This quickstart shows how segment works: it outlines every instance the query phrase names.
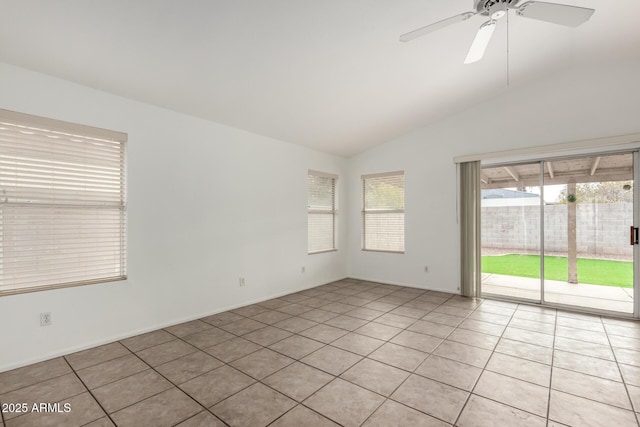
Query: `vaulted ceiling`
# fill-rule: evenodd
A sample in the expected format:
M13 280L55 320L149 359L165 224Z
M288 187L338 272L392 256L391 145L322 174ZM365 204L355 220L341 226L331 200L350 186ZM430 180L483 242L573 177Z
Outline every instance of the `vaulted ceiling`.
M640 59L640 0L560 0L561 3L597 9L590 21L574 29L511 15L501 20L483 61L463 66L464 57L483 18L475 17L409 43L398 42L399 34L472 9L473 0L320 0L0 0L0 62L17 65L112 93L286 141L345 156L349 156L546 75L568 68L606 61Z

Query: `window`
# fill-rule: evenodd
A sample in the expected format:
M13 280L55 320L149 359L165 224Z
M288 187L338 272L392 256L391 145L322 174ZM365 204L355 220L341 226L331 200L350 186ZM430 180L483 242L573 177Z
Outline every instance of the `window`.
M363 249L367 250L404 253L404 171L362 176L363 190Z
M127 134L57 121L0 109L0 295L126 279L125 224L125 167L124 150Z
M337 176L320 172L310 171L308 173L308 253L315 253L336 250L336 186Z

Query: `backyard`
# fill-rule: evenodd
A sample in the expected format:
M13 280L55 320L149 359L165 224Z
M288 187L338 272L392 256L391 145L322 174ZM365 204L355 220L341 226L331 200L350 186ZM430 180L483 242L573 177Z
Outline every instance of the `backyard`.
M633 263L631 262L584 258L577 258L578 279L580 283L629 288L633 288ZM540 256L532 255L509 254L496 256L482 256L482 272L510 276L533 278L540 278ZM566 257L552 256L544 256L545 270L545 280L567 281L568 262Z

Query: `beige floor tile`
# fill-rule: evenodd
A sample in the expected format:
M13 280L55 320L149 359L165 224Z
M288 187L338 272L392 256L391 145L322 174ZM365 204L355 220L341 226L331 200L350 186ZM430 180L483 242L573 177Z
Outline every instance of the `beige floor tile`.
M128 349L118 342L114 342L109 344L74 353L66 356L65 357L74 370L78 370L102 363L103 362L121 357L131 353Z
M456 361L433 355L430 355L415 371L416 374L459 388L469 391L472 390L477 380L482 372L482 369Z
M259 383L257 383L228 398L212 407L211 411L218 417L232 427L242 427L265 426L269 424L291 409L296 405L294 401L279 393Z
M640 367L632 366L631 365L619 364L620 369L625 383L636 386L640 387Z
M551 335L555 335L555 325L553 324L536 321L532 320L517 318L512 318L508 326L511 327L541 333Z
M636 325L628 324L623 326L619 325L609 324L605 324L605 329L608 335L613 335L626 337L631 338L640 339L640 328Z
M302 405L298 405L271 424L270 427L299 427L303 426L314 427L338 427L338 424L336 424L330 420L311 410Z
M553 390L552 389L550 400L549 419L570 426L590 427L627 426L636 426L637 422L633 412L612 406Z
M305 405L317 412L346 427L352 427L359 426L384 402L385 398L379 395L360 387L340 379L336 379L330 383L305 401Z
M88 424L84 424L84 427L115 427L115 423L114 425L109 418L105 416Z
M423 317L422 320L427 321L432 323L436 323L446 325L452 327L457 327L465 321L465 318L463 317L454 316L442 313L430 312Z
M363 425L363 427L387 427L391 426L402 427L446 427L450 425L448 424L401 404L391 400L386 400Z
M546 427L546 419L488 399L475 395L471 395L457 423L458 427L491 427L498 426L521 427Z
M408 371L414 371L426 358L428 354L417 350L391 343L386 343L367 357Z
M325 344L319 342L299 335L293 335L270 346L269 348L280 353L297 360L317 350L325 345Z
M179 384L183 383L212 370L221 367L223 363L204 352L199 351L182 357L162 365L156 366L157 371L175 384Z
M188 344L181 340L175 340L160 345L143 350L137 353L140 358L153 367L157 366L194 352L198 351L198 349Z
M256 351L264 347L259 345L239 337L238 337L209 348L205 349L205 351L223 362L228 363L243 357Z
M415 332L405 330L394 337L389 342L411 348L428 353L432 352L439 345L443 342L443 339Z
M1 373L0 374L0 395L20 388L38 383L49 379L64 375L73 372L63 357L61 357Z
M0 401L4 404L27 404L30 409L35 404L43 402L58 402L67 399L85 392L86 388L73 372L65 375L57 377L29 386L0 395ZM20 412L2 412L6 421L21 415Z
M321 323L338 316L340 314L319 309L315 309L310 311L302 313L298 317L304 318L312 321Z
M355 365L342 374L341 378L382 395L387 396L391 395L402 382L409 376L408 372L395 368L391 366L368 359L364 359Z
M371 321L379 317L386 312L374 310L362 307L358 308L350 311L344 314L346 315L364 320Z
M262 349L240 359L231 362L231 366L247 374L256 379L260 380L289 365L295 360L268 349Z
M432 380L415 375L411 375L390 397L394 400L402 403L427 414L445 421L451 423L455 422L463 407L470 393L461 390Z
M496 336L463 329L455 329L447 338L447 340L461 343L490 350L493 350L497 344L500 338Z
M166 328L164 329L168 332L178 337L185 337L203 331L207 329L212 328L212 325L202 321L198 320L191 321L179 324Z
M493 323L470 319L467 319L460 323L459 328L473 331L496 336L500 337L504 331L506 327L504 326Z
M263 346L268 346L272 344L276 343L292 335L290 332L271 326L266 327L247 334L242 337L246 339Z
M462 317L467 317L474 311L470 309L459 308L453 306L449 306L445 304L441 305L433 310L435 312L448 314L457 316Z
M233 394L255 383L255 380L239 371L226 365L215 370L200 376L180 385L180 388L204 406L209 407L219 402Z
M147 425L157 427L169 427L174 425L191 417L201 411L202 407L177 388L172 388L126 408L111 415L113 419L119 427L136 427Z
M593 343L603 345L609 345L608 338L604 332L595 332L579 329L572 327L560 326L556 326L556 336L574 339Z
M572 370L586 374L616 381L621 381L620 373L617 364L614 362L604 360L567 352L556 350L554 353L554 367L557 367Z
M339 375L362 359L362 357L347 351L342 350L331 346L326 346L301 359L301 362L312 366L334 375Z
M618 348L613 349L615 355L618 362L619 363L636 366L640 367L640 352L638 351L626 349Z
M407 330L420 333L425 334L439 338L445 338L456 329L447 325L425 321L418 321L410 326Z
M346 330L323 324L320 324L304 331L300 332L300 335L328 344L349 333Z
M512 318L518 319L522 319L531 320L539 322L546 323L554 325L556 321L556 317L554 314L538 313L529 311L521 310L516 310Z
M236 337L234 335L221 329L215 327L211 327L203 331L185 337L182 339L197 348L202 349L210 347L231 339Z
M300 402L334 379L334 376L302 363L296 362L264 379L262 382L268 385L291 398Z
M286 313L278 311L273 310L271 311L264 312L251 317L254 320L270 325L283 321L292 317L292 316Z
M400 304L395 304L387 303L379 301L374 301L365 305L362 307L366 308L383 312L388 312L398 307L399 305Z
M348 316L344 315L341 315L328 320L324 324L350 331L352 331L368 323L368 321Z
M196 415L176 425L176 427L225 427L225 424L209 412L207 411L202 411Z
M240 320L220 326L220 328L226 331L236 335L243 335L268 326L266 324L247 318L245 318Z
M386 325L401 328L405 328L416 322L417 319L389 313L386 313L376 319L376 323L380 323Z
M484 371L474 389L474 394L482 396L505 404L537 415L542 417L546 417L547 411L549 390L548 387L544 387L488 371Z
M107 412L112 413L173 387L171 383L153 370L147 370L142 372L98 388L93 390L93 394Z
M510 316L506 316L480 311L476 311L467 317L470 319L478 320L501 325L506 326L509 322L511 318Z
M242 316L248 317L256 315L266 311L268 311L268 309L258 304L252 304L254 305L250 305L231 310L231 312Z
M603 333L606 332L603 325L599 318L594 318L598 321L590 321L566 317L562 316L558 316L557 321L557 325L562 327L566 327Z
M532 344L529 344L504 338L502 338L496 347L495 352L506 354L528 360L549 365L552 363L553 349L549 347L545 347Z
M366 356L384 344L384 341L362 335L355 333L350 333L331 343L332 346L354 353L364 356Z
M507 327L503 335L503 338L551 348L553 347L554 337L553 335L544 334L532 331L511 327Z
M308 306L300 304L294 304L296 303L284 306L277 308L277 312L278 311L291 315L296 316L298 316L306 312L313 310L313 307Z
M536 384L545 387L549 387L551 374L551 366L534 362L511 356L499 353L494 353L486 367L487 370Z
M311 320L305 319L301 317L296 317L294 316L282 321L275 323L273 326L283 329L292 333L298 333L314 326L318 325L318 323Z
M464 363L480 368L484 368L491 355L491 351L463 344L446 340L432 353L435 355L458 361Z
M393 314L413 318L417 320L425 316L430 310L423 310L418 308L405 306L400 306L389 313Z
M120 341L120 342L132 352L138 352L147 348L151 347L175 340L175 336L163 330L158 330L131 337Z
M84 383L90 390L118 380L142 371L150 367L134 355L130 354L125 356L83 369L77 371L78 375Z
M346 304L339 302L335 301L327 304L321 307L321 309L327 311L339 314L343 314L352 310L356 308L356 306L348 305L350 304Z
M635 412L640 412L640 387L629 385L627 385L627 388L631 402L632 402L633 408Z
M604 359L612 361L615 361L612 349L609 345L603 345L562 337L556 337L554 345L556 349L568 352L577 353L582 355Z
M355 332L364 335L374 338L382 340L387 341L391 339L396 335L402 331L403 329L374 322L371 322L355 330Z
M640 351L640 339L632 338L621 336L613 335L609 335L608 337L610 341L611 346L617 348L627 349L631 350Z
M228 311L208 316L199 320L201 320L214 326L219 326L234 322L243 319L244 317L240 315Z
M557 367L553 369L552 382L552 388L556 390L586 398L630 410L632 409L626 389L623 383L563 369Z

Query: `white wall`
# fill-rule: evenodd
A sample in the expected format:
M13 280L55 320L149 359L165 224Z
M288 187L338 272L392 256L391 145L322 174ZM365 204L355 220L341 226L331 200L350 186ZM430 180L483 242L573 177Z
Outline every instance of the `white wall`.
M128 133L128 281L0 297L0 323L2 330L0 349L0 371L46 359L54 356L248 303L252 301L295 291L346 277L346 238L344 233L339 245L341 251L308 256L306 249L307 169L339 174L340 207L346 205L345 177L346 163L344 159L129 100L12 66L0 64L0 108L49 117ZM53 326L39 327L39 312L52 311ZM339 218L339 229L346 230L346 214ZM246 277L246 287L238 287L238 276Z
M457 292L459 283L459 240L456 203L457 174L453 159L457 156L544 145L640 132L640 61L604 64L567 70L521 87L511 87L499 96L482 104L355 156L349 160L349 247L348 272L351 277ZM406 246L404 255L367 252L361 251L361 174L405 170L405 224ZM424 265L429 265L429 271L425 273Z

